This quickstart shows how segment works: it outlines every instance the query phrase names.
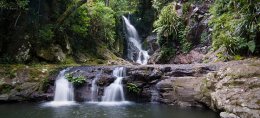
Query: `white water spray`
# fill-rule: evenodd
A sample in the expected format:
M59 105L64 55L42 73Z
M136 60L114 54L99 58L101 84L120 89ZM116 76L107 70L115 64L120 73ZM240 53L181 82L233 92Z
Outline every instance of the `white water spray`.
M123 79L126 75L126 71L124 67L118 67L113 70L113 74L116 78L116 80L111 84L107 87L105 88L104 92L104 96L102 98L102 103L101 101L100 105L110 105L108 106L113 105L111 106L116 105L121 105L130 103L127 101L125 101L125 98L123 88L122 81Z
M67 69L60 71L60 72L57 78L56 77L55 86L55 90L54 99L53 101L46 104L44 105L49 106L62 106L75 104L74 97L74 89L72 84L65 78L65 74L68 69Z
M127 55L129 59L137 63L144 65L146 65L150 56L149 56L148 52L142 49L142 47L138 33L134 26L133 26L127 18L123 16L124 21L126 25L127 34L128 42L128 48L127 53L128 53ZM134 59L134 56L137 55L137 59Z
M122 84L122 80L125 75L125 69L122 67L117 67L113 72L113 74L116 78L116 80L111 84L107 87L105 88L104 95L102 98L102 101L105 102L110 102L121 101L125 101L124 93Z

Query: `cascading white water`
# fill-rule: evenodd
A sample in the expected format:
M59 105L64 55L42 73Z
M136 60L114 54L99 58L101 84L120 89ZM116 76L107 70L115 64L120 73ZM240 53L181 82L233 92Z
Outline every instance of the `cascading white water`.
M128 46L127 55L129 59L135 62L143 65L147 64L149 57L150 57L147 51L143 50L142 47L138 33L134 26L133 26L127 18L123 16L124 21L126 25L127 34L128 42ZM135 53L137 54L137 59L134 59Z
M93 102L97 101L98 87L96 83L99 78L99 77L102 72L102 69L101 72L95 76L96 77L92 80L91 85L91 102Z
M98 103L101 105L108 105L108 106L129 104L131 102L125 101L125 98L123 88L122 81L123 79L126 75L126 71L124 67L118 67L113 70L113 76L117 77L116 78L116 80L111 84L107 87L106 87L104 91L104 95L102 97L102 102Z
M62 70L58 76L55 82L55 92L54 101L74 101L74 90L73 86L65 77L65 72L68 70Z
M51 102L45 104L45 105L50 106L59 106L70 105L75 104L74 97L74 89L72 84L65 78L65 74L68 69L65 69L61 71L60 72L57 78L56 77L55 85L55 89L54 100Z
M125 101L124 93L122 84L122 80L125 75L125 68L123 67L118 67L114 69L113 74L116 78L116 80L111 84L107 87L105 88L104 95L102 98L102 101L105 102L110 102L121 101Z

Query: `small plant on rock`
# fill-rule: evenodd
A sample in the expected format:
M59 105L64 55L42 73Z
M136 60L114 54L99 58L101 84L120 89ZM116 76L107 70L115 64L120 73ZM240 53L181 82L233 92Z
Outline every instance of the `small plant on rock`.
M69 73L65 75L67 80L70 82L74 85L79 86L85 83L85 78L83 76L79 75L80 76L75 76L71 73Z
M127 89L128 91L136 94L140 93L141 89L139 88L138 87L136 84L132 83L127 83Z

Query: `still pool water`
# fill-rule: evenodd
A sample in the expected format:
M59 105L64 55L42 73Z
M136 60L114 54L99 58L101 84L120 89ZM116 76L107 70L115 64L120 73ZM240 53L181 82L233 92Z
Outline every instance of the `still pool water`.
M157 104L140 104L134 103L123 105L112 106L108 105L108 106L104 105L89 103L72 105L70 106L65 106L55 107L45 106L41 104L23 103L16 103L12 104L0 104L0 118L218 118L218 115L212 111L208 110L196 109L182 109L167 105Z

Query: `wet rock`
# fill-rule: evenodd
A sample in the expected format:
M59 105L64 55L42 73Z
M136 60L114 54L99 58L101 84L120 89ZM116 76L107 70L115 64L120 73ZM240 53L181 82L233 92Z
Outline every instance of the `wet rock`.
M150 55L154 54L157 49L159 49L159 46L157 42L157 35L155 34L151 34L153 35L149 35L146 39L148 44L148 51L149 55Z

